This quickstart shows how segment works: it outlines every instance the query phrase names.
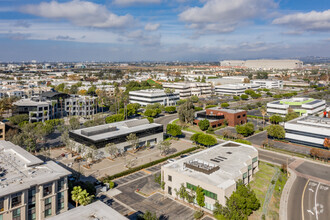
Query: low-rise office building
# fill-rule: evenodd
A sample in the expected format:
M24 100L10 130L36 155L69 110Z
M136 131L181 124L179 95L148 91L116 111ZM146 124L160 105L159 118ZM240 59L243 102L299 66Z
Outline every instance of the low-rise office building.
M215 86L214 88L217 95L241 95L245 93L245 90L249 89L256 90L261 87L259 86L261 85L248 83L246 84L228 84Z
M283 81L281 80L251 80L251 83L256 85L260 85L260 88L275 89L273 88L278 89L283 89Z
M326 104L325 100L321 100L310 98L306 98L302 97L300 98L295 98L279 100L268 103L267 104L267 113L269 114L273 114L286 115L290 109L296 112L300 115L309 115L316 114L321 112L326 108Z
M141 146L149 144L153 146L162 141L163 141L163 125L155 123L151 123L146 119L134 119L118 122L86 128L75 130L69 132L69 136L77 145L77 147L82 147L95 146L102 155L107 156L109 155L105 148L107 144L111 143L115 144L118 149L122 152L127 150L132 147L132 143L127 140L127 136L132 133L136 135L138 139L138 145Z
M215 107L207 109L203 112L196 113L196 117L193 122L196 126L202 120L206 119L210 121L210 126L214 128L222 126L225 122L230 126L234 127L234 126L243 124L247 122L247 113L245 110L241 110L237 109L238 110L230 109L225 109L217 107Z
M196 82L198 83L163 83L163 88L166 89L166 88L173 89L180 94L180 99L184 99L194 96L210 95L212 91L211 86L210 84L206 83L200 83Z
M221 205L225 205L226 201L236 189L236 181L242 180L244 184L248 184L253 179L253 175L258 171L258 151L252 146L230 141L215 146L211 148L162 166L161 171L162 181L165 181L165 195L175 198L175 191L180 189L181 185L187 188L188 191L195 191L198 186L202 187L204 189L205 201L205 208L211 211L214 209L214 204L218 201Z
M291 142L295 143L309 146L314 147L323 148L324 141L326 138L330 138L330 118L324 118L313 116L304 116L292 120L284 124L285 131L285 139Z
M137 103L141 105L142 106L146 106L150 104L153 104L158 103L165 106L172 106L176 105L178 100L180 99L179 94L179 92L167 93L165 93L165 91L161 89L148 89L146 90L130 91L129 94L129 102L132 103Z
M44 162L18 146L6 141L0 141L0 219L17 220L33 219L40 220L59 214L68 210L68 183L67 176L71 173L54 162L52 161Z
M49 220L102 220L128 220L128 219L112 208L104 203L100 201L97 201L85 206L81 206L71 209L70 210L55 216L49 218Z

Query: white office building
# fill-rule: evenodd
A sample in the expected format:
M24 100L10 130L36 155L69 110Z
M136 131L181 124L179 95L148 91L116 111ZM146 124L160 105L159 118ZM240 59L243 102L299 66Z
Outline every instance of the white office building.
M256 90L261 87L259 86L261 85L248 83L246 84L228 84L215 86L215 93L218 95L241 95L245 93L245 90L249 89Z
M300 115L310 115L319 113L323 111L326 107L326 102L325 100L321 100L310 98L298 97L300 98L295 98L279 100L268 103L267 104L267 113L270 114L274 114L285 115L287 114L289 109L291 109L296 112Z
M137 103L141 105L142 106L146 106L150 104L160 103L161 104L165 106L172 106L176 105L178 100L180 99L179 94L179 92L175 92L167 94L164 90L160 89L148 89L146 90L130 91L129 94L129 102L132 103Z
M281 80L251 80L251 83L256 85L260 85L260 88L275 89L273 88L279 89L283 89L283 81Z
M162 181L165 182L165 195L175 198L176 197L175 190L179 190L182 184L186 187L188 191L195 191L197 186L204 188L205 200L205 209L212 211L214 208L214 204L218 201L221 205L225 205L226 201L226 197L230 197L232 193L236 190L236 181L242 180L244 184L248 184L252 180L253 176L258 170L258 151L252 146L234 142L228 141L192 155L162 166L161 171Z
M288 141L295 143L309 146L322 148L325 138L330 138L330 118L324 118L313 116L304 116L292 120L283 124L286 132L285 137Z
M180 99L184 99L194 96L210 95L212 91L211 86L210 84L206 83L163 83L163 88L166 89L166 88L173 89L180 94Z

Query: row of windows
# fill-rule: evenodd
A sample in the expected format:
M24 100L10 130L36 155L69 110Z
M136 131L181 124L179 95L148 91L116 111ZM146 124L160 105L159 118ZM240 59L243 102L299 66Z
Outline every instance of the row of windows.
M204 189L203 188L204 195L215 200L217 200L217 194L214 193L206 190ZM189 183L186 183L188 189L190 189L194 191L196 191L197 187Z
M324 135L311 133L300 131L288 129L285 129L286 133L289 134L303 135L302 136L317 138L324 139L328 137L328 135Z

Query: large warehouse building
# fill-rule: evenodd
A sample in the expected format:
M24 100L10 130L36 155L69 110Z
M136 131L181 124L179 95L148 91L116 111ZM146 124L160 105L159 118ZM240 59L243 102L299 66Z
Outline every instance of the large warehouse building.
M180 189L181 185L187 188L188 191L195 191L197 186L204 188L205 202L205 208L211 211L214 209L214 204L218 201L221 205L225 205L226 200L236 189L236 181L242 180L244 184L248 184L252 180L253 176L258 170L258 151L252 146L230 141L215 146L211 148L162 166L161 171L162 180L165 182L165 194L171 197L175 197L175 191Z

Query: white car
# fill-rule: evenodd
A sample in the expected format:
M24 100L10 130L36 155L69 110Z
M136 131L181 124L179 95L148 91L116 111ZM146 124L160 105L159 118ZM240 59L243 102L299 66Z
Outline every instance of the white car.
M174 159L168 159L167 162L170 163L177 161Z

